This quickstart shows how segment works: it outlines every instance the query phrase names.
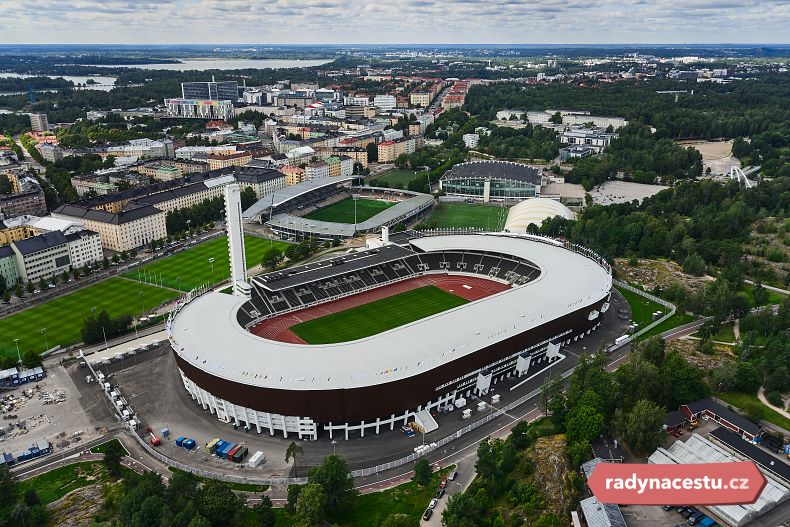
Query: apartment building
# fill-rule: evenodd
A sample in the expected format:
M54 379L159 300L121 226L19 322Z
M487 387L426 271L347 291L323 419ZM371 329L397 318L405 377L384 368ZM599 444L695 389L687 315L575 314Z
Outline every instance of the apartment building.
M235 180L242 188L251 187L254 191L258 199L284 188L288 185L286 174L278 170L254 167L242 167L235 172Z
M70 269L71 264L68 241L65 235L59 231L53 231L15 242L11 246L15 254L17 271L20 279L26 282L37 281L41 279L47 279Z
M284 166L279 170L284 174L286 178L286 182L288 186L295 185L305 181L305 172L304 168L297 166Z
M104 147L95 152L104 159L110 156L116 157L147 158L174 157L175 150L173 141L168 139L160 140L142 139L131 140L124 144Z
M329 165L325 162L315 162L308 164L305 168L305 181L311 181L319 179L328 178L329 176Z
M426 107L430 106L432 98L431 92L425 91L414 91L409 96L409 101L410 105L420 107Z
M377 107L382 111L387 111L395 109L397 104L396 97L393 95L375 95L373 101L373 106Z
M226 155L236 153L237 149L236 145L217 145L213 146L187 146L176 149L175 154L176 159L181 160L191 160L195 157L201 154L210 155Z
M211 170L217 170L233 166L243 166L249 163L252 159L252 155L248 152L237 152L223 155L217 154L209 155L207 159L209 168Z
M316 149L318 156L323 159L333 156L344 156L348 157L352 160L352 164L359 163L364 168L368 168L368 156L366 148L354 146L337 146L333 147L320 147Z
M0 276L2 276L5 281L6 287L14 287L17 283L19 278L16 263L16 254L10 245L0 246Z
M418 146L416 138L407 138L394 141L385 141L378 144L378 161L382 163L394 162L396 158L403 154L410 154L414 152Z
M175 98L164 100L168 117L179 118L216 119L226 120L233 118L233 105L231 100L212 100L192 99Z
M354 162L352 158L347 156L331 156L325 160L329 167L329 177L347 177L353 175L353 170Z
M238 81L218 81L220 82L210 81L205 82L199 81L185 82L181 84L182 94L182 99L223 100L235 101L239 98Z
M78 222L86 228L99 234L103 248L119 252L126 251L144 246L155 239L161 239L167 237L165 212L151 205L133 205L118 213L112 213L93 209L79 205L63 205L51 213L53 218L64 219Z
M46 215L48 210L46 204L45 196L43 191L34 178L26 178L26 181L22 187L22 191L12 194L4 195L0 195L0 218L11 218L26 215Z
M30 117L31 127L33 131L47 131L49 127L48 119L46 113L30 113L29 115Z

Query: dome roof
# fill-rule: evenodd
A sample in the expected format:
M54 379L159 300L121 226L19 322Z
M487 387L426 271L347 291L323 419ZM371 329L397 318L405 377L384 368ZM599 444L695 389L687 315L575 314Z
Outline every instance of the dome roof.
M522 233L527 231L529 225L534 224L537 228L542 224L543 220L557 216L572 220L576 219L576 214L557 200L545 198L531 198L523 201L513 206L509 211L505 227L506 231L517 233Z

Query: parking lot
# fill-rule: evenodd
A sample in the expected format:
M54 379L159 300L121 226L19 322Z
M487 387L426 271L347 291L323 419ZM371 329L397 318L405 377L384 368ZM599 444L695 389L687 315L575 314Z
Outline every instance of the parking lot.
M665 512L661 506L631 506L621 506L621 511L626 522L629 527L672 527L679 524L686 524L686 520L678 513L673 509Z
M45 368L47 376L39 382L24 384L12 390L0 392L3 403L0 407L4 408L0 424L4 432L0 438L0 451L16 454L27 449L33 442L43 438L52 443L55 451L99 437L103 432L102 423L97 427L90 417L88 412L92 406L103 403L95 394L85 398L63 366L56 363Z

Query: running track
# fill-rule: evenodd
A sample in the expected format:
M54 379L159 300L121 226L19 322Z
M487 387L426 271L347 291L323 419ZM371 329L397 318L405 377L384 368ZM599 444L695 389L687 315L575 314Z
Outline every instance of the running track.
M289 329L296 324L355 307L422 287L433 285L469 301L475 301L509 289L509 285L483 278L460 275L443 275L425 275L383 286L336 300L278 316L263 321L250 329L253 334L272 340L289 343L307 344Z

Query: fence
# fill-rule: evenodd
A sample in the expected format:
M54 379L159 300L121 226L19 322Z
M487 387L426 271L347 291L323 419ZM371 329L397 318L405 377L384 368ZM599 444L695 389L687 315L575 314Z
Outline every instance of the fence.
M676 313L676 306L667 301L624 282L613 278L613 284L620 288L622 288L641 296L670 309L670 311L659 318L622 341L611 346L607 352L611 352L621 347L634 341L639 337L670 318Z

